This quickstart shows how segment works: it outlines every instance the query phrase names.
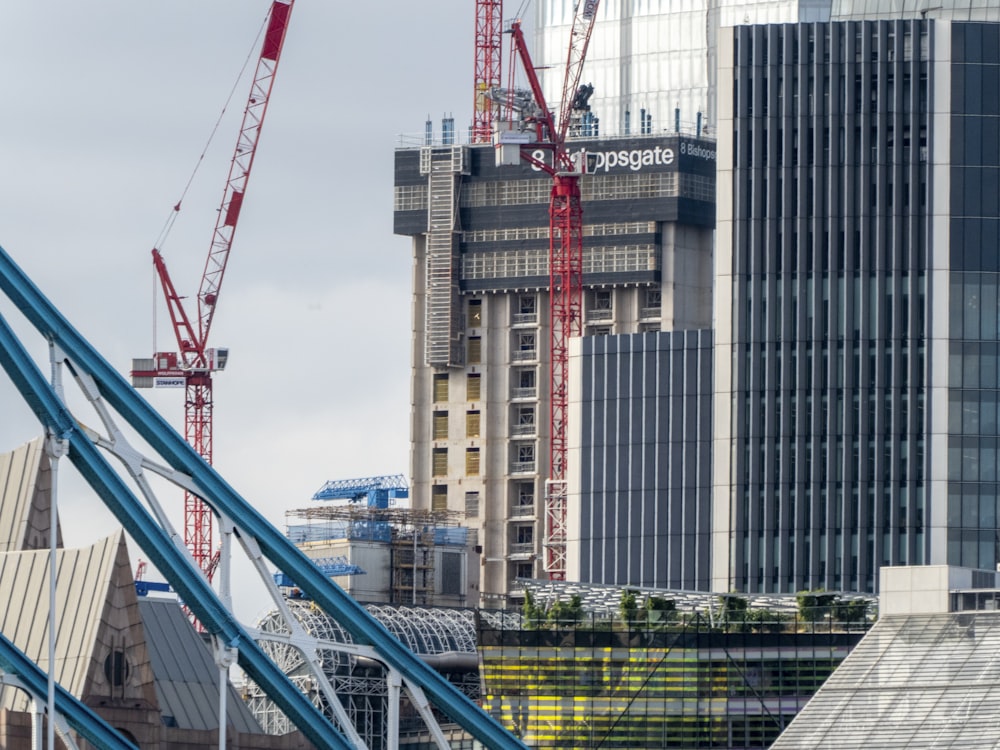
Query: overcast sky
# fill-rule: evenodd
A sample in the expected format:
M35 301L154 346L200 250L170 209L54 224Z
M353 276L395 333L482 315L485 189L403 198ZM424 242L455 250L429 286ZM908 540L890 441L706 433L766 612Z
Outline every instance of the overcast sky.
M297 0L212 330L212 345L230 347L229 368L215 378L215 465L229 482L282 529L286 510L307 505L313 492L329 479L409 472L410 240L392 234L393 153L401 134L420 134L429 114L438 129L442 114L454 114L460 131L468 125L472 102L474 7L472 0L376 3ZM5 72L0 77L0 243L80 332L125 375L133 358L176 349L162 303L156 307L160 332L154 337L154 280L150 250L185 185L248 55L253 58L162 250L179 294L196 295L259 47L256 39L270 0L96 0L87 3L37 0L6 6L0 37ZM78 547L114 530L116 524L68 478L61 497L65 542ZM40 426L0 371L0 453L40 435ZM183 420L183 390L143 391L179 430ZM20 330L26 330L5 298L0 297L0 313ZM25 332L24 343L44 355L44 344L33 331ZM180 494L166 496L180 525Z

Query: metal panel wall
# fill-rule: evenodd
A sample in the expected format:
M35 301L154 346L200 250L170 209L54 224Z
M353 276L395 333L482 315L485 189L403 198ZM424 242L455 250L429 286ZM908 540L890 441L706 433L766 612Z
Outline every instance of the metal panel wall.
M710 449L710 416L702 413L711 406L712 332L708 330L588 337L581 340L581 480L580 579L596 583L707 590L709 581L709 557Z

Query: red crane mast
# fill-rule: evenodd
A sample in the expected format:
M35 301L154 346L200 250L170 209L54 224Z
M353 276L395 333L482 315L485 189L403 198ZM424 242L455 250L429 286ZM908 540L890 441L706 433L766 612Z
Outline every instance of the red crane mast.
M216 223L197 298L197 331L193 325L171 280L161 253L157 248L152 249L153 260L169 313L178 348L178 352L157 352L152 360L136 360L132 371L133 383L138 387L183 386L185 390L185 438L208 463L212 463L213 441L213 414L212 373L225 367L229 350L208 348L208 339L258 143L287 29L294 0L274 0L270 8L265 34ZM213 551L212 512L196 495L186 492L184 507L184 540L200 570L212 581L219 554Z
M493 124L498 115L498 105L486 95L501 84L501 56L502 0L476 0L475 62L474 100L471 139L473 143L489 143L492 137Z
M511 27L513 53L520 59L529 83L536 108L527 118L535 128L536 142L521 150L521 157L552 176L553 182L550 198L550 246L549 250L550 294L550 450L549 475L546 484L543 540L546 570L551 580L564 580L566 572L567 451L568 373L568 339L581 334L583 257L582 246L583 220L579 181L584 165L575 163L565 145L586 53L600 0L578 0L575 7L557 122L546 102L518 20ZM541 147L552 152L551 163L536 159L529 151Z

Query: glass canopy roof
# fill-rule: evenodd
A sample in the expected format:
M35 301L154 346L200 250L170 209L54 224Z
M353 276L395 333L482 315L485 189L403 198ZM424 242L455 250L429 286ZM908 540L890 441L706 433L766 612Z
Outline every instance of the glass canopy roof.
M842 750L877 748L881 750L927 748L994 748L1000 740L1000 611L882 617L774 743L772 750L799 748Z

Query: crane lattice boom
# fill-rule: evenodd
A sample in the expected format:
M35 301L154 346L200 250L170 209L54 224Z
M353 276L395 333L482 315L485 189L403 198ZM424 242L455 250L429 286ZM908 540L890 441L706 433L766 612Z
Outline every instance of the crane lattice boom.
M138 387L182 385L185 389L185 437L195 450L211 465L213 450L213 414L212 373L225 367L229 350L208 348L209 335L243 202L287 29L294 0L274 0L270 8L265 34L227 180L198 294L197 331L174 286L161 253L155 247L151 253L167 306L178 349L176 353L156 353L151 361L136 360L132 369L133 383ZM184 531L185 542L200 570L211 580L218 562L218 553L213 552L211 511L196 495L185 493Z
M552 580L564 580L566 572L566 522L567 500L566 462L568 450L567 439L569 339L581 334L583 257L582 248L583 220L579 183L580 171L568 153L566 140L583 65L597 13L598 0L578 0L575 9L561 102L558 111L558 125L547 105L518 20L511 27L513 54L520 58L536 104L532 118L538 142L521 151L521 157L550 174L553 179L550 204L549 296L550 304L550 444L549 476L546 482L543 540L546 571ZM536 159L529 150L544 146L552 150L552 164Z
M476 0L475 61L475 68L473 121L471 139L473 143L490 143L493 125L497 112L497 104L489 98L488 92L500 85L501 69L501 46L502 0Z

